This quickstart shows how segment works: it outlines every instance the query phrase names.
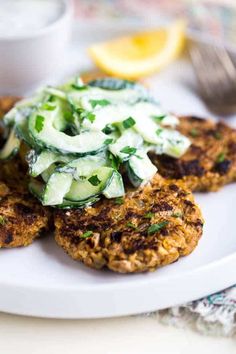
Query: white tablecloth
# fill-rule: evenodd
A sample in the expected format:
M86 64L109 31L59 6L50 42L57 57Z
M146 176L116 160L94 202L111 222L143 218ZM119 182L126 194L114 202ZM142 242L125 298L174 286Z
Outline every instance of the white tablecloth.
M0 354L55 354L75 353L86 354L155 354L203 354L207 353L222 354L236 354L236 343L235 339L229 338L220 338L203 336L190 330L179 329L162 325L155 318L143 317L128 317L112 319L94 320L49 320L43 319L22 317L5 314L0 314Z

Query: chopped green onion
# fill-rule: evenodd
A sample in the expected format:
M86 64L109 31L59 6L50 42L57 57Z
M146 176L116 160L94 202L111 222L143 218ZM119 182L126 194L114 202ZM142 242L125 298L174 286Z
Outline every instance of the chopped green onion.
M225 159L225 154L224 153L220 153L217 157L216 162L218 163L222 163Z
M39 115L36 116L35 126L35 130L39 133L42 131L44 124L44 122L45 118L43 116Z
M136 121L131 117L130 117L126 119L122 122L124 128L126 129L130 128L136 124Z
M82 238L86 238L90 237L93 233L92 231L87 231L80 236Z

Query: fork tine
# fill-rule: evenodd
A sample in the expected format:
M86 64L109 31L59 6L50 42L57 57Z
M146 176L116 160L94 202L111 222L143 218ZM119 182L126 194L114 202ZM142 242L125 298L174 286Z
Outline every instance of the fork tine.
M236 70L232 61L225 49L220 49L215 47L211 47L204 45L199 45L201 46L191 48L190 54L196 74L199 80L200 86L201 84L201 89L205 97L205 99L213 101L214 99L221 100L225 99L226 94L230 93L235 90L236 86Z

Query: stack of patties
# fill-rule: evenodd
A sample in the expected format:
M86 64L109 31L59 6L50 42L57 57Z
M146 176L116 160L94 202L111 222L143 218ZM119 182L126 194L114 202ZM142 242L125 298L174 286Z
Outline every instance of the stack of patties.
M20 196L17 190L17 178L10 185L2 188L6 196L0 201L0 216L7 219L0 225L0 247L27 245L43 230L48 228L51 209L54 215L55 240L73 259L81 261L88 266L96 269L107 268L117 272L128 273L147 271L152 271L161 266L169 264L190 253L195 249L203 231L203 219L201 212L194 199L191 191L214 191L236 179L236 131L223 123L219 123L194 117L180 117L176 129L190 141L191 145L186 147L185 151L178 157L178 146L168 146L165 151L159 151L150 144L146 144L146 151L153 165L157 166L158 172L149 180L145 180L145 166L149 167L149 163L142 168L138 177L134 180L130 178L126 163L118 169L125 183L126 192L124 196L109 199L101 195L97 196L100 200L80 208L73 208L73 205L56 205L52 208L42 206L42 198L38 201L26 191L28 182L27 167L18 156L9 162L2 163L1 179L6 183L13 163L14 168L27 176L23 179L23 186ZM22 216L24 222L31 218L31 228L26 224L22 227L16 226L17 233L12 232L16 242L9 242L9 230L14 230L14 222L17 226L18 218ZM120 80L110 79L96 80L97 88L100 84L103 90L109 80L119 86ZM19 207L19 197L21 204L26 205L23 213ZM157 134L161 134L165 127L161 126ZM8 215L6 204L11 206L11 210ZM159 122L164 119L165 115L159 115ZM11 198L12 202L7 202L5 198ZM168 124L168 117L166 127L172 129ZM8 219L11 220L7 229ZM135 109L133 118L135 121Z

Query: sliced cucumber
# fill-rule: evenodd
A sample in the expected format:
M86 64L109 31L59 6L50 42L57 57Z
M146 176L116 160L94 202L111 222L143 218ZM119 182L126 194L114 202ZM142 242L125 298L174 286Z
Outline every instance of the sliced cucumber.
M44 89L44 92L48 94L56 97L60 99L65 100L67 99L67 97L66 93L59 89L49 86Z
M64 209L79 208L83 208L91 205L98 201L101 198L97 197L94 197L90 198L81 202L75 202L68 200L64 199L62 203L58 205L52 205L58 208ZM44 184L34 179L32 179L29 184L29 189L32 194L38 199L42 202L45 186Z
M106 167L102 167L92 172L94 173L92 173L87 179L78 181L73 181L69 192L65 195L65 199L73 201L82 201L95 196L99 195L106 187L109 184L114 172L113 168ZM96 184L92 184L92 182L91 178L94 177L97 182Z
M69 170L73 169L73 175L74 179L80 179L86 177L88 177L92 172L100 167L107 166L108 162L107 154L103 153L92 156L86 156L72 161L60 168L58 168L58 171L63 172L69 171Z
M46 186L42 183L34 179L31 179L29 183L29 190L35 197L41 201L42 201L43 194L45 187Z
M129 89L138 90L143 93L145 93L148 91L144 87L136 82L115 78L103 78L99 79L96 79L89 82L88 85L92 87L98 87L107 90L120 90Z
M103 195L108 199L120 197L124 195L125 193L123 181L122 177L118 171L114 171L112 176L108 184L104 190L103 191Z
M51 165L45 170L41 173L41 176L44 182L46 183L50 180L49 179L54 172L55 172L57 167L56 164L53 164Z
M131 154L122 152L122 150L128 147L128 148L132 148L137 149L142 145L143 141L142 137L138 134L132 129L128 129L124 131L124 133L117 140L115 143L109 145L109 149L113 155L117 156L122 160L120 161L125 161L129 159Z
M72 182L73 178L71 174L56 172L54 172L50 177L48 180L47 184L43 193L42 202L42 204L46 206L47 205L57 205L63 203L64 196L69 192Z
M136 187L146 184L149 180L151 180L157 171L157 167L153 165L146 153L147 152L141 151L137 151L137 155L135 156L131 156L131 157L126 164L127 172L130 182Z
M162 133L161 132L161 137L163 140L163 153L172 157L177 158L181 157L187 150L189 147L191 143L189 139L177 131L174 130L164 129Z
M73 159L70 155L64 155L56 153L51 151L45 150L38 154L34 151L36 150L31 150L28 154L26 158L27 161L29 166L29 174L34 177L35 177L39 176L42 172L49 168L53 163L58 162L68 163L69 162Z
M9 159L16 155L19 150L20 146L20 141L17 137L15 133L14 129L11 129L9 136L4 146L3 147L0 151L0 159L2 160Z
M77 202L64 199L62 204L56 206L57 208L62 209L66 209L81 208L85 208L92 205L93 204L100 200L100 198L98 197L92 197L85 200L80 202L80 201Z
M105 133L99 132L93 132L95 131L81 133L80 135L74 136L70 136L64 133L57 130L53 127L53 123L55 116L55 111L44 111L39 109L30 116L29 121L29 132L31 136L35 141L37 145L43 148L47 148L53 151L58 151L64 154L69 154L71 153L76 154L79 156L94 155L107 148L105 143L106 137ZM37 127L37 119L40 118L41 122L40 127Z

